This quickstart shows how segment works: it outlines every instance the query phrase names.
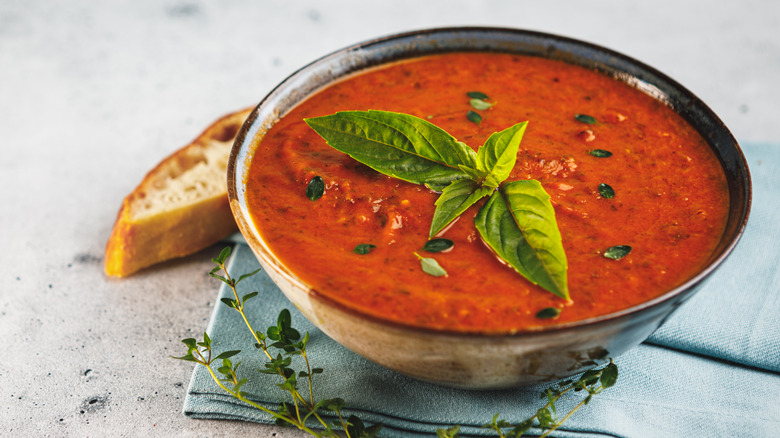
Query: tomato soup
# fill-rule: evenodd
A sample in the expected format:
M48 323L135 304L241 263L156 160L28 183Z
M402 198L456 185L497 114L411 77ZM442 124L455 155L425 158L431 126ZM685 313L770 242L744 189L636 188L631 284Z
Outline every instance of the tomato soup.
M705 264L723 233L729 201L726 180L719 162L701 136L671 109L632 87L597 72L562 62L535 57L492 53L454 53L419 58L378 67L347 78L316 93L280 119L260 141L247 176L247 204L256 226L274 255L318 294L354 311L394 323L439 330L487 333L510 333L604 315L645 302L683 283ZM423 252L439 192L381 174L327 145L303 120L342 111L371 109L407 113L431 122L476 150L491 134L523 121L529 121L509 180L537 179L550 196L568 261L569 300L562 299L531 283L496 257L477 232L473 219L486 199L473 206L440 235L455 242L450 251L432 254ZM448 274L440 277L425 274L415 253L435 259ZM326 184L323 196L313 202L307 196L307 184L318 175ZM631 252L617 261L604 256L606 250L616 245L631 246ZM484 92L490 105L472 106L467 92ZM561 310L557 318L541 318L536 315L547 307ZM352 251L360 243L376 246L366 255ZM604 194L602 183L612 188L614 196Z

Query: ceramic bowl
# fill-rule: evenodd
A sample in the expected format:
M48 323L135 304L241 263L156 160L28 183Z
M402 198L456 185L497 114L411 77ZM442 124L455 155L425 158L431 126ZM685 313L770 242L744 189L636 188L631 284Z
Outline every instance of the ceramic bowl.
M605 48L559 36L506 28L440 28L399 34L353 45L316 60L285 79L261 101L239 133L229 161L228 186L231 207L240 229L264 269L294 305L324 333L353 351L381 365L414 378L449 386L467 388L501 388L539 383L570 376L620 355L649 337L676 308L689 298L727 257L743 232L749 213L751 198L750 177L746 161L735 139L717 116L692 93L662 73L633 59ZM671 107L699 131L720 159L728 180L731 202L726 230L717 248L704 268L684 284L648 302L613 314L513 335L460 334L415 328L384 322L346 309L319 295L275 258L254 225L247 209L245 179L257 142L281 116L318 89L344 76L381 64L423 55L463 50L508 52L556 59L594 69L636 88Z

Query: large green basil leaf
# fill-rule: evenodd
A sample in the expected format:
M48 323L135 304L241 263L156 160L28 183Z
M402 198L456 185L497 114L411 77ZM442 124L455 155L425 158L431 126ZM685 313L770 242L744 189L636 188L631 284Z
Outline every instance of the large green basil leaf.
M567 280L567 261L552 205L549 196L537 180L508 182L492 195L475 219L475 225L483 239L497 254L531 282L560 297L569 300Z
M489 195L495 190L491 188L482 187L476 182L469 179L464 179L453 182L444 189L435 203L436 207L432 221L428 238L432 238L442 230L456 218L472 205L482 198Z
M330 146L349 155L356 160L384 174L417 184L425 184L435 189L441 189L453 181L470 177L459 168L460 165L476 168L476 153L468 146L458 141L444 130L422 119L406 114L373 110L369 111L352 111L340 112L327 116L305 119L306 123L325 139Z
M498 187L503 181L507 179L516 162L519 146L527 126L527 122L522 122L514 125L502 131L494 133L490 136L483 146L478 149L477 156L477 169L487 174L484 180L483 185L490 187Z

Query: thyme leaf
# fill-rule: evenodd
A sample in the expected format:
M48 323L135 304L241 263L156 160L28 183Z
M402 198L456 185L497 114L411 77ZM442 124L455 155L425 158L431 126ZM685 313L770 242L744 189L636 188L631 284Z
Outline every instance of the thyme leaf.
M416 251L414 254L420 261L422 270L426 273L432 276L438 277L447 276L447 272L443 269L435 259L420 256Z
M308 183L306 191L306 195L311 201L315 201L319 199L324 194L325 186L323 179L319 176L315 176Z
M355 248L354 247L353 252L360 255L364 255L368 254L376 248L376 246L372 244L364 243L363 243L356 245Z
M619 260L626 256L632 251L632 247L627 245L616 245L618 246L613 246L607 249L603 254L604 257L610 259L615 260Z
M440 252L445 251L453 247L454 243L452 240L443 238L435 238L427 241L423 246L422 250L429 252Z
M592 116L585 114L577 114L573 117L575 117L575 119L583 123L588 124L596 124L597 120Z

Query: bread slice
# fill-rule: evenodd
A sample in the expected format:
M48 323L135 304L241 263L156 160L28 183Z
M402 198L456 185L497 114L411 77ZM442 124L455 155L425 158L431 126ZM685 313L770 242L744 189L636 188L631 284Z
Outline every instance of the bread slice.
M237 132L252 110L245 109L225 116L216 121L191 143L166 158L147 174L139 185L124 199L105 250L105 273L110 276L124 277L141 269L162 261L194 253L233 233L237 228L228 203L226 178L227 162Z

